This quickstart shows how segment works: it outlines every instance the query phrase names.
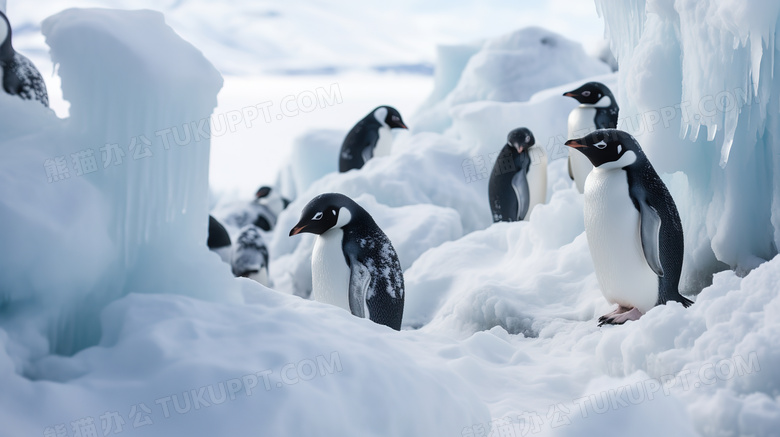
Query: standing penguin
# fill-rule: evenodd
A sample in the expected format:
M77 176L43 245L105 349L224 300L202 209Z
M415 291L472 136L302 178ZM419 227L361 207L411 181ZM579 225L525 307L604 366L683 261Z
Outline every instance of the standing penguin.
M249 225L242 229L235 245L231 260L231 266L233 275L237 277L246 277L256 281L266 286L269 286L268 264L269 258L269 254L261 233L260 228L254 225Z
M616 129L596 130L583 138L569 140L565 144L583 153L595 167L586 180L584 196L585 230L598 281L604 296L608 302L618 304L618 309L599 318L599 324L621 324L628 320L635 320L655 306L676 300L686 307L693 303L680 294L678 289L683 259L683 234L681 222L674 200L635 139L627 133Z
M339 172L344 172L354 169L360 169L370 159L374 156L382 156L389 155L392 143L391 129L396 128L407 129L399 113L395 108L388 106L379 106L361 120L349 131L342 144L339 159Z
M300 221L290 232L290 236L305 232L317 234L312 256L312 299L341 307L358 317L363 317L400 331L404 304L404 288L403 273L396 253L389 239L377 225L368 212L347 196L336 193L327 193L315 197L303 209Z
M574 90L564 93L563 96L572 97L581 104L570 112L568 120L568 138L578 138L598 129L617 128L619 108L612 93L607 86L599 82L589 82ZM569 176L574 180L579 192L583 193L586 178L593 167L584 155L577 153L573 150L569 150Z
M498 155L491 174L488 187L490 205L494 222L505 221L520 221L528 218L535 205L546 202L547 178L547 158L543 148L536 148L538 157L533 163L529 150L535 143L534 136L528 128L517 128L508 133L507 142Z
M12 32L10 24L5 14L0 10L0 42L0 66L2 66L2 83L4 91L11 95L16 95L25 100L37 100L47 107L49 105L47 92L44 80L39 72L30 60L15 51L12 45Z

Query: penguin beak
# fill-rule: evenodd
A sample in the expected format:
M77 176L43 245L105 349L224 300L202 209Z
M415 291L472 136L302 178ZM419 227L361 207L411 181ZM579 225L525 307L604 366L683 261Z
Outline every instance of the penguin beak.
M565 142L565 144L566 146L574 148L586 148L587 146L580 143L579 140L569 140Z
M306 225L304 225L298 224L290 231L289 236L293 236L305 231Z
M523 153L524 149L525 150L524 146L516 143L512 145L516 150L518 153L519 154Z
M570 97L577 97L578 95L573 92L567 92L563 94L563 96Z
M396 127L402 128L403 129L407 129L408 131L408 128L403 122L399 121Z

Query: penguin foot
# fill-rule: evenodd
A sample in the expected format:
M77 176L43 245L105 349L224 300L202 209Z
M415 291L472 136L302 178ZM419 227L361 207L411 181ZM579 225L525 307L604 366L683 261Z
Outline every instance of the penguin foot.
M631 308L630 307L626 307L619 305L618 308L611 312L600 317L599 320L600 324L598 325L600 326L608 319L612 317L626 312L631 310Z
M630 320L637 320L643 315L638 309L619 306L616 310L612 312L600 317L598 326L602 326L606 324L617 325L622 324Z

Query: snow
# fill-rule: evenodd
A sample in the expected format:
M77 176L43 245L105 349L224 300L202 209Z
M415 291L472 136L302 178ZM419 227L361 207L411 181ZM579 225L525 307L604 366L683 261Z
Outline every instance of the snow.
M769 41L778 9L766 3L758 13L729 0L688 2L598 0L620 67L618 72L587 58L578 44L535 27L474 44L446 41L432 94L419 113L399 107L413 131L397 133L391 154L370 160L361 170L337 174L335 152L345 131L377 103L319 108L329 123L307 131L284 119L278 125L295 144L279 171L279 188L294 199L267 237L272 290L246 278L233 278L229 267L205 247L209 208L231 199L218 193L211 201L208 183L211 142L240 136L198 137L197 123L227 112L216 110L222 77L207 59L214 50L187 43L154 11L69 10L46 20L42 28L70 107L68 116L0 92L0 146L6 154L0 165L1 260L0 267L0 435L341 435L348 436L533 435L578 436L608 434L627 429L636 435L771 436L780 427L778 331L780 257L775 256L778 232L777 133L777 78L772 76L775 48ZM577 103L560 95L590 79L606 83L618 97L623 126L635 125L634 133L670 189L680 211L686 235L685 292L696 301L689 309L675 303L653 308L638 321L598 328L597 317L613 309L600 292L584 233L583 200L566 173L566 118ZM313 235L287 236L306 202L321 192L344 192L367 210L391 240L405 273L406 305L401 333L353 316L343 309L301 298L310 294ZM491 223L486 176L509 130L528 126L548 155L548 203L535 208L527 222ZM736 112L735 139L721 168L729 116L702 122L706 129L719 123L714 138L679 136L683 116L663 110L714 89L705 76L727 85L744 79L756 99ZM523 83L511 68L518 60L557 71ZM519 43L545 34L557 41L554 53ZM351 73L335 81L319 76L310 91L348 82ZM265 179L243 179L246 200ZM570 74L558 72L567 58L583 61ZM121 164L103 157L110 150L124 150ZM699 13L718 31L695 26ZM95 167L84 166L87 148L94 152ZM726 56L734 68L722 68L719 57ZM57 169L58 162L71 170L67 178ZM382 76L401 84L406 76ZM221 19L228 12L205 8Z
M451 122L449 110L458 105L479 101L521 102L527 100L536 92L591 76L609 73L610 69L606 64L586 54L581 45L543 28L529 27L477 44L441 48L438 55L442 73L437 73L437 84L432 95L417 114L418 121L413 128L416 132L425 131L442 132L448 128Z

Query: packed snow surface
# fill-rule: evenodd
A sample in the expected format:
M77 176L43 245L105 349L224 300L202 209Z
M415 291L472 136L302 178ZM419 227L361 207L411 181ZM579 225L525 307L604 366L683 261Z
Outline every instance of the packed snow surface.
M0 164L0 203L3 283L0 296L0 435L88 436L253 435L428 436L590 436L629 432L633 435L772 436L780 426L780 318L780 258L756 250L758 240L771 241L777 220L776 141L779 132L776 113L777 83L768 63L778 62L767 32L780 14L767 2L760 14L746 12L731 1L626 3L598 1L621 65L619 74L585 56L580 46L546 30L526 29L481 44L444 48L434 93L416 116L403 114L415 132L398 134L390 155L374 158L361 169L339 174L327 156L354 120L337 129L302 133L280 175L278 187L295 200L279 217L269 242L271 289L230 274L230 267L207 249L209 122L223 80L203 54L176 34L157 11L67 10L46 20L42 27L71 109L66 120L38 104L0 93L3 114L0 144L7 157ZM597 317L612 309L599 290L583 228L583 200L566 173L566 117L576 103L560 94L590 79L609 85L630 117L660 102L679 105L686 88L688 44L734 50L733 69L711 66L717 54L701 53L700 66L724 79L745 66L761 93L760 107L740 110L734 135L753 142L734 142L723 167L723 137L679 139L682 116L668 119L674 135L659 127L636 136L674 195L686 230L685 292L696 301L688 310L676 303L655 307L635 323L597 328ZM343 309L310 301L312 235L287 236L305 203L321 192L344 192L366 209L392 241L405 272L406 306L401 333L353 316ZM509 129L528 126L548 155L548 203L535 208L528 222L492 224L487 199L487 175ZM569 73L539 74L525 86L513 76L520 65L556 66L565 58L581 60ZM689 13L729 17L715 35L679 29L694 23ZM725 31L747 36L736 44L722 45ZM517 40L540 42L524 53ZM763 41L758 56L752 41Z

